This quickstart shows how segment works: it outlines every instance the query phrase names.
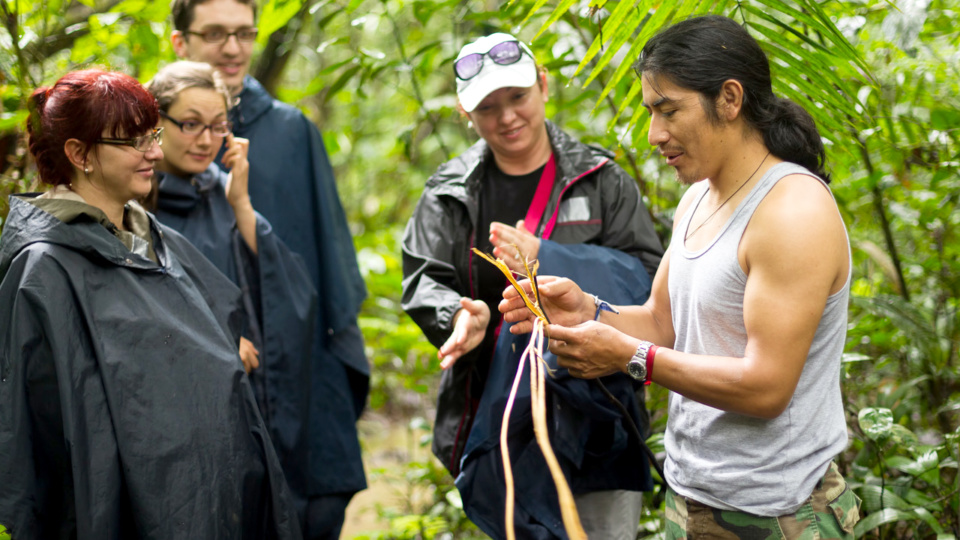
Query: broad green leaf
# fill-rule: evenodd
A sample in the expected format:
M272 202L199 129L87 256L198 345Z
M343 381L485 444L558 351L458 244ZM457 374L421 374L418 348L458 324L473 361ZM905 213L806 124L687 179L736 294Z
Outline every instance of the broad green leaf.
M554 24L561 17L572 7L576 4L578 0L561 0L561 1L556 10L551 15L534 38L535 39L541 35L549 25ZM531 10L525 19L521 22L520 26L525 25L527 21L531 18L536 10ZM546 0L538 0L538 2L541 6L545 4Z
M257 38L257 42L260 47L264 46L269 39L270 35L286 25L291 18L298 13L303 4L302 0L268 0L262 8L262 11L257 24L259 31Z
M859 424L864 433L873 440L877 440L887 435L893 425L893 417L892 412L888 409L866 408L859 411L858 416Z
M327 89L327 95L331 96L337 93L342 88L361 70L362 66L358 64L350 67L339 76Z
M855 526L855 537L859 537L863 536L868 532L879 527L884 524L899 521L919 521L919 519L913 512L888 508L886 508L878 512L872 513L861 519Z
M915 459L911 459L904 456L890 456L886 461L889 467L894 468L918 478L935 487L939 487L939 458L936 450L927 450Z
M856 353L844 353L842 356L842 362L845 363L867 362L875 360L872 357L864 354Z
M17 111L0 113L0 132L6 132L18 128L22 129L25 124L28 114L28 110L19 110Z
M598 35L584 56L577 71L581 70L592 61L602 48L606 47L606 53L600 61L601 66L609 63L611 54L616 53L642 20L649 15L648 11L628 0L621 0L609 17L602 21L598 27ZM604 26L607 30L605 37Z
M642 89L642 85L640 79L638 78L632 82L629 90L611 121L613 125L620 117L629 105L636 104L637 107L642 109L637 98Z

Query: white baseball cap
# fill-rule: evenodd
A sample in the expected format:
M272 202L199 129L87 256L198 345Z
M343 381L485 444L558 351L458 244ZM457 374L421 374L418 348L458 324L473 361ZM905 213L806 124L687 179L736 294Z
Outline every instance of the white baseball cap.
M537 82L537 67L531 51L526 45L510 34L496 33L481 38L464 46L459 53L454 63L457 74L457 93L461 105L466 112L472 112L483 99L493 91L506 87L530 88ZM519 59L506 65L497 63L490 55L491 50L498 45L515 41L519 46ZM478 72L465 80L461 78L460 73L456 68L458 62L471 55L478 55L480 67Z

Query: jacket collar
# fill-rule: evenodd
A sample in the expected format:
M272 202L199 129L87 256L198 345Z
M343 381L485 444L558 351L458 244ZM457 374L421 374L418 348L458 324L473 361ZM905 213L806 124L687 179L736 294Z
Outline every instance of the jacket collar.
M41 242L58 245L82 253L88 258L102 260L115 265L133 268L158 270L158 264L145 257L132 252L98 220L92 217L86 218L78 214L69 224L65 222L30 202L40 194L28 194L10 195L10 211L0 238L0 276L4 275L9 265L20 251L32 244ZM150 223L150 228L155 238L162 242L162 234L155 219L147 213ZM162 249L157 249L158 255Z
M238 96L239 100L238 104L231 110L231 120L240 128L247 124L251 124L268 111L273 105L274 99L258 81L250 75L246 75L243 82L243 88Z
M485 165L492 157L492 153L485 141L481 139L458 157L444 164L428 181L427 186L436 190L437 194L451 196L465 202L469 199L469 193L474 192L478 183L482 180ZM546 121L546 128L557 165L557 177L555 184L559 189L563 189L577 178L613 157L609 152L599 148L586 145L568 135L552 122Z
M204 172L185 178L169 173L157 172L159 196L157 200L157 208L174 214L186 214L197 206L220 182L221 171L216 164L212 164Z

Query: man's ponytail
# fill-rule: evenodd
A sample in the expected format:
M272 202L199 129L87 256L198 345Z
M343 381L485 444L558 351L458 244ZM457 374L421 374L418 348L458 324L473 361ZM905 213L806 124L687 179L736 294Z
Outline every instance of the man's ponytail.
M803 108L789 99L774 97L770 118L757 123L765 144L772 154L784 160L799 164L819 176L826 182L830 181L829 175L824 171L825 151L823 143L812 116Z

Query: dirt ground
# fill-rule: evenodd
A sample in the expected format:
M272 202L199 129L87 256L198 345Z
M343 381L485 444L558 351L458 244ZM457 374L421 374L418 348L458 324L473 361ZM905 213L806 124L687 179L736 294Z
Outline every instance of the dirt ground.
M378 516L377 507L402 508L412 495L407 486L401 481L405 465L414 459L421 460L428 456L430 449L421 447L417 442L423 431L410 428L411 420L406 418L394 419L367 411L358 423L363 454L363 459L369 487L355 495L347 509L344 526L340 535L341 540L350 540L388 529L389 523Z

